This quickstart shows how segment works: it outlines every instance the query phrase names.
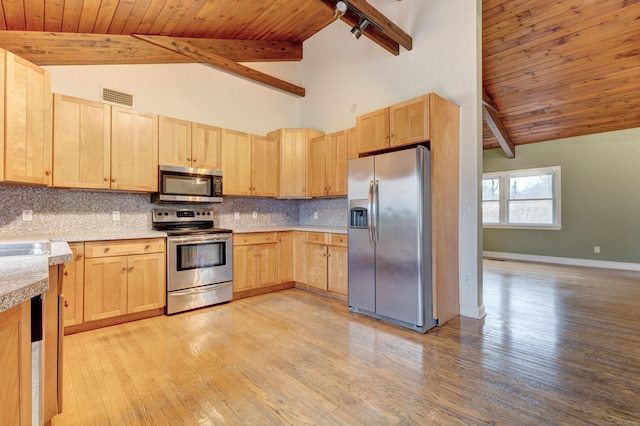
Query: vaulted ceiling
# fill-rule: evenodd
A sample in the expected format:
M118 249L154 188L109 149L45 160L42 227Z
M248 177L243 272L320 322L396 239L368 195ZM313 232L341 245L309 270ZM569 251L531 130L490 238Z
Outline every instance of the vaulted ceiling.
M484 125L483 148L501 147L514 152L517 145L560 138L638 127L640 123L640 0L482 0L482 29L483 79L486 118L491 127ZM202 0L0 0L0 46L41 65L203 62L303 97L304 88L255 71L240 63L255 61L298 61L303 57L302 43L333 22L336 0L278 0L272 1ZM340 19L350 26L358 25L365 16L375 22L364 29L364 35L395 56L412 48L412 38L365 0L348 0L349 9Z

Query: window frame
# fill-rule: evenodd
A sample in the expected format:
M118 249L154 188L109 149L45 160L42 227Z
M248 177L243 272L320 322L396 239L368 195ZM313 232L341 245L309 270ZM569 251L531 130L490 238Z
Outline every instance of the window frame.
M500 182L499 201L499 223L486 223L482 220L482 228L514 229L558 230L562 229L561 220L561 166L551 166L540 168L522 169L494 172L483 173L481 185L481 205L483 209L485 201L482 195L482 182L486 179L494 179L498 178ZM554 224L539 224L511 223L507 222L508 218L509 194L509 178L525 177L526 176L552 175L552 195Z

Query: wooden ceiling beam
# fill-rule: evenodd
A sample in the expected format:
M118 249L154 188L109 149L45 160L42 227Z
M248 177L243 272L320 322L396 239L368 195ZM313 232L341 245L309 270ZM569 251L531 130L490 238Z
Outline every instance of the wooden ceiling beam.
M515 146L508 133L499 115L499 111L496 105L483 86L483 97L482 104L483 118L508 158L515 158Z
M191 43L180 38L165 36L154 36L134 34L133 37L149 43L186 56L200 63L206 63L227 72L238 75L243 77L271 87L303 97L305 96L305 89L301 87L253 69L240 64L223 56L207 51L201 50Z
M349 8L346 14L341 17L341 20L352 27L360 24L360 15L354 9L371 19L381 30L372 25L368 25L362 34L380 46L394 55L399 55L401 46L408 50L412 50L412 38L380 12L364 0L347 0ZM336 0L319 0L334 11Z
M127 35L82 34L63 32L46 32L0 31L0 47L39 65L79 65L124 64L181 63L193 62L193 59L183 55L148 43ZM300 61L303 56L302 43L258 40L236 40L189 38L180 39L189 43L197 50L219 55L237 62Z

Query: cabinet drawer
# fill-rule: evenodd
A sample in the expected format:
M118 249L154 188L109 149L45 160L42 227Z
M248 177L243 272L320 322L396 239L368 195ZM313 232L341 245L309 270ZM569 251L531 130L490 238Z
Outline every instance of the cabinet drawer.
M254 233L234 234L233 239L233 245L248 245L269 243L273 243L277 242L277 232L262 232L260 233Z
M307 242L314 243L326 244L328 241L328 234L320 232L308 232L307 235Z
M330 243L330 245L346 247L348 246L348 235L346 234L331 233L330 235L329 233L330 239L329 245Z
M138 254L155 253L164 251L165 243L163 238L154 238L150 239L126 240L94 241L85 242L85 257L90 258L114 256Z

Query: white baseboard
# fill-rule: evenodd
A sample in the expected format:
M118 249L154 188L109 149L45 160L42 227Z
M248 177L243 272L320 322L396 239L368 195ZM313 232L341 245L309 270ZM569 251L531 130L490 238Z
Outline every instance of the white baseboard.
M460 305L460 315L462 316L469 317L475 319L481 319L486 316L486 313L484 303L479 306L472 306Z
M632 271L640 271L640 264L632 263L609 261L603 261L588 259L569 258L535 255L487 251L483 251L483 257L488 258L510 260L524 261L555 264L590 267L609 269Z

